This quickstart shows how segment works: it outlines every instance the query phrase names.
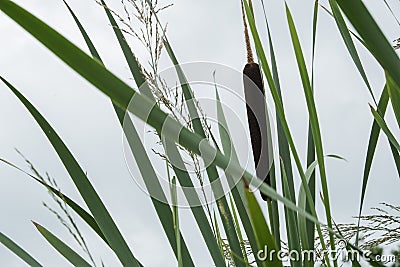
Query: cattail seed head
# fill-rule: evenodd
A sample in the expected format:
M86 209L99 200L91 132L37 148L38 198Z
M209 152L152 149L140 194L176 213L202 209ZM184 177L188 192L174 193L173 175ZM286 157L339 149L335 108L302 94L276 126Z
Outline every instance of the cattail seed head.
M271 185L269 170L270 165L269 162L269 152L267 131L266 108L266 102L264 96L264 88L263 81L260 69L258 63L249 63L245 65L243 72L244 91L245 95L247 115L251 141L254 161L256 169L256 173L259 178L263 179L263 181L269 185ZM261 192L261 195L264 201L270 200L270 198Z

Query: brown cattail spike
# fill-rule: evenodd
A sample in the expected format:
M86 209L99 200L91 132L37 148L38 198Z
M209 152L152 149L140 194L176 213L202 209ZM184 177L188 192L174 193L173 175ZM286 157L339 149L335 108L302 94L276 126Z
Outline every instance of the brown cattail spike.
M247 115L253 155L257 178L258 177L263 180L266 184L271 185L269 169L270 169L270 158L268 141L267 130L266 107L266 102L264 96L264 88L263 81L259 66L257 63L249 63L245 65L243 72L244 91L246 102ZM262 199L266 201L270 200L270 198L261 192Z
M245 41L247 54L247 63L254 63L254 60L251 45L249 36L247 23L246 21L246 17L245 13L243 0L241 0L242 18L243 18L244 30Z

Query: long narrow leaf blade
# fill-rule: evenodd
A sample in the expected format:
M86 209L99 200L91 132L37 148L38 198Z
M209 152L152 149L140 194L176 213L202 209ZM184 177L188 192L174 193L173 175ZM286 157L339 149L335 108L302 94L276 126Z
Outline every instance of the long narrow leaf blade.
M392 145L399 151L400 151L400 145L396 139L393 134L390 130L386 123L376 110L371 106L370 107L370 108L375 120L384 133L385 133L389 140Z
M394 112L397 122L397 123L400 128L400 86L398 86L390 76L390 75L387 74L386 77L388 92L391 102Z
M289 251L296 251L296 253L301 253L300 237L299 232L298 224L296 220L297 217L295 212L285 207L285 218L287 233L288 243L288 247ZM285 170L283 161L281 159L281 173L283 192L284 197L289 199L293 199L292 198L287 177ZM292 266L301 266L302 262L298 259L294 259L291 263Z
M265 218L259 205L253 193L246 189L246 196L250 215L253 226L255 230L258 244L258 246L262 249L268 248L268 251L274 250L277 251L277 247L275 241L265 220ZM269 253L267 253L266 258L266 265L276 267L282 267L282 262L278 258L276 254L272 256L271 259Z
M369 178L369 176L379 137L380 133L380 128L376 121L374 120L370 133L367 151L363 174L363 178L361 190L361 196L359 209L358 224L359 228L361 216L364 203L365 195ZM389 98L387 90L387 86L385 86L380 97L378 104L377 111L383 116L385 115L387 106L388 104ZM355 242L357 245L359 236L358 233L358 228L357 229L356 240Z
M381 65L390 75L400 87L400 62L398 57L393 48L386 38L381 30L361 0L354 0L350 1L342 0L337 0L340 7L366 44L370 51Z
M7 248L15 254L22 260L26 263L33 267L41 267L43 266L39 263L29 254L22 248L7 236L0 232L0 243L1 243Z
M362 64L355 46L348 29L346 23L336 2L336 0L328 0L331 7L333 16L346 46L348 51L362 78L367 87L372 98L375 104L376 102L375 97Z
M132 75L138 87L142 86L145 82L145 79L142 73L142 71L140 65L137 60L135 56L132 52L126 40L116 22L112 14L109 9L104 0L100 0L101 4L103 5L104 9L116 36L119 43L122 51L125 57Z
M317 25L318 21L319 1L315 0L314 4L313 17L312 45L311 80L311 89L314 94L315 64L315 51L316 45ZM307 151L307 167L315 160L315 145L314 140L312 134L312 130L309 122L308 128ZM302 247L306 250L313 250L315 241L315 224L310 221L306 221L306 228L308 240L306 243L308 244ZM315 173L313 172L308 183L309 188L311 193L312 199L315 204L315 196L316 186ZM314 266L314 259L304 259L305 266ZM305 207L307 212L311 212L309 205L312 205L306 199L306 205ZM302 230L299 224L299 230L302 231Z
M41 234L53 247L71 263L75 266L84 267L91 267L91 265L72 249L62 241L54 235L44 227L34 222L33 222L35 226Z

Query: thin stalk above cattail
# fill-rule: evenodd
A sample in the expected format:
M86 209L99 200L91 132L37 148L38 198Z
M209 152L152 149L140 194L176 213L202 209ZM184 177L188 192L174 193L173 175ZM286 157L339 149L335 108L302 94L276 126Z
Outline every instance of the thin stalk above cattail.
M271 186L269 170L270 169L269 148L267 132L267 126L265 93L263 81L260 69L258 64L254 62L254 60L248 31L243 2L242 3L242 10L244 29L244 34L247 53L247 63L243 70L243 78L247 115L253 154L254 162L256 170L256 175L266 183ZM271 199L260 191L263 200L269 200Z

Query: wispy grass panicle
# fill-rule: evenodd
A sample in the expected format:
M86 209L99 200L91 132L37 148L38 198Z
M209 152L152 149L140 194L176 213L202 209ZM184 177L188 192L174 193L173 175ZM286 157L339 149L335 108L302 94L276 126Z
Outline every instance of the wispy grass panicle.
M53 208L51 204L49 204L44 201L42 202L43 206L49 210L66 229L90 260L91 264L96 267L97 265L85 239L80 230L77 223L74 218L64 198L58 196L52 191L48 188L48 192L51 198L58 208ZM53 188L60 192L61 190L57 183L55 178L52 178L47 171L43 176L31 161L24 156L17 148L16 151L23 159L28 166L33 176L42 181L45 185Z

